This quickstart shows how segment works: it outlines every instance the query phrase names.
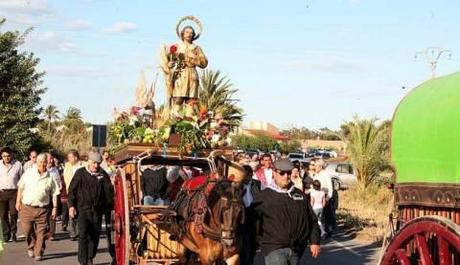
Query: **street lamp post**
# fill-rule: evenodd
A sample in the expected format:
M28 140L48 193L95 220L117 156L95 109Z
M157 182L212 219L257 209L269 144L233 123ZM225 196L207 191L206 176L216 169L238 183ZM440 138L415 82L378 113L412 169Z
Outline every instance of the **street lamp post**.
M449 60L451 58L452 54L451 50L447 50L439 47L429 47L424 50L425 51L420 51L415 54L414 59L416 60L420 58L423 55L429 64L431 69L432 78L436 77L435 76L435 72L437 67L437 64L443 54L447 55Z

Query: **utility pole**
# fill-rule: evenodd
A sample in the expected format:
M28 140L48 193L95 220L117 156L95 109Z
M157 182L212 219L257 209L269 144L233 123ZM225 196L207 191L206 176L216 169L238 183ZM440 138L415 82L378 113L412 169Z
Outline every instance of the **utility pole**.
M449 60L452 56L452 54L451 50L447 50L439 47L429 47L424 50L425 51L420 51L415 54L414 59L414 60L418 60L420 57L424 56L426 60L429 64L431 69L432 78L436 77L435 76L435 72L437 67L437 64L443 54L447 55Z

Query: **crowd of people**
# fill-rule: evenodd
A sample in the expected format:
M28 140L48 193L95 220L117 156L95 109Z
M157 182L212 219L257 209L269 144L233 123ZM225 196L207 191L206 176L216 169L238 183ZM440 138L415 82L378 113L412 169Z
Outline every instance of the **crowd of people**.
M242 264L272 265L277 264L297 264L305 249L309 243L312 256L316 258L320 249L319 245L321 240L332 235L335 229L335 212L337 208L338 198L337 192L333 188L331 173L325 170L325 162L321 159L313 159L308 163L292 162L288 160L286 155L276 156L272 154L254 155L250 157L244 153L240 153L236 158L240 164L244 164L247 172L251 177L246 184L247 190L252 192L250 202L246 203L245 223L243 237L246 242L241 249L241 256ZM245 193L246 198L249 193Z
M107 151L102 154L94 150L88 153L85 160L80 160L80 156L77 150L70 150L67 155L65 163L63 163L52 153L39 153L34 150L30 152L28 161L23 164L14 158L14 153L12 149L6 147L1 149L0 172L0 203L1 229L3 233L4 242L16 242L18 238L18 229L17 224L19 219L27 247L27 255L37 261L41 261L45 252L47 240L55 241L56 225L56 220L61 219L61 228L63 232L69 231L70 239L74 241L78 240L78 263L84 265L92 265L97 252L102 225L102 219L109 223L114 198L113 181L114 164ZM111 232L106 222L106 235L110 249L111 243ZM113 249L108 250L113 258Z
M102 219L106 221L106 234L109 249L111 245L111 233L108 224L113 206L113 177L115 170L115 165L108 152L99 153L93 150L87 154L86 159L81 159L77 150L69 150L65 163L61 163L53 154L30 151L29 160L23 164L14 159L14 152L9 148L3 148L1 152L0 169L0 201L1 225L5 242L17 242L17 223L19 215L23 233L26 239L28 255L38 261L43 258L47 240L55 240L56 220L60 219L62 232L68 232L70 240L78 241L78 263L86 265L93 264L93 260L96 255L102 229ZM285 157L276 157L270 154L248 156L243 153L235 156L235 161L242 165L248 176L243 186L244 191L242 201L246 209L244 223L240 228L241 241L240 248L241 264L263 264L270 265L287 264L296 265L308 244L313 257L318 256L321 239L330 236L335 228L335 211L338 202L337 193L333 188L331 175L324 169L325 163L320 159L313 159L308 164L292 163ZM145 205L168 205L173 201L183 182L204 173L195 168L186 166L172 166L152 165L141 168L141 196ZM108 251L113 256L113 248Z

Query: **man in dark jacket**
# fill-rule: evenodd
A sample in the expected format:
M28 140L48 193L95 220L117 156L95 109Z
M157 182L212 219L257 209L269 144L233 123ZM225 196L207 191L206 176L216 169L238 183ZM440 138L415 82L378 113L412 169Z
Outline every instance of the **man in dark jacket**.
M69 216L74 219L77 215L77 225L79 233L78 256L78 260L81 265L93 265L93 260L97 252L101 229L102 217L105 211L113 208L113 197L114 191L109 176L100 166L102 159L101 155L95 151L88 154L88 165L77 170L70 184L68 194L69 212Z
M258 236L258 244L265 258L265 265L298 265L300 256L309 243L312 256L316 258L320 250L320 232L316 217L312 210L309 202L303 192L295 188L290 181L290 173L294 166L288 159L280 159L275 162L274 166L273 183L259 193L255 194L252 206L260 224L260 230Z

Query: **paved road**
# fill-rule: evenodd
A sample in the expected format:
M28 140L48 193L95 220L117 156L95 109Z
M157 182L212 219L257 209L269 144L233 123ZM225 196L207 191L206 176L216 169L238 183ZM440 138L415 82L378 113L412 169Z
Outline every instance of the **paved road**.
M45 265L74 265L78 264L77 259L78 242L70 240L67 232L58 232L56 236L57 241L46 241L47 246L42 261L36 262L27 256L26 245L24 238L19 238L20 242L4 244L4 252L2 257L0 257L0 265L38 265L36 264ZM107 244L105 238L101 238L98 253L94 261L95 264L101 265L110 264L110 256L108 253ZM60 231L60 225L56 228Z
M379 246L375 244L366 244L355 240L342 233L337 233L332 240L331 238L324 243L319 259L314 259L307 253L301 258L301 265L313 264L318 265L331 265L335 264L358 265L376 265L379 252ZM49 265L60 265L77 264L77 242L69 241L67 233L57 233L57 241L48 241L46 251L44 256L44 260L38 263L27 257L25 242L22 240L21 242L5 244L4 256L0 258L0 265L34 265L38 264ZM109 264L110 258L107 249L105 238L101 238L99 252L95 260L95 264Z
M380 248L380 244L373 244L365 243L355 240L348 236L342 233L338 233L331 239L326 240L322 247L320 255L317 259L313 259L309 253L305 253L301 260L301 265L313 264L318 265L332 265L336 264L353 265L377 265L377 261L379 257Z

